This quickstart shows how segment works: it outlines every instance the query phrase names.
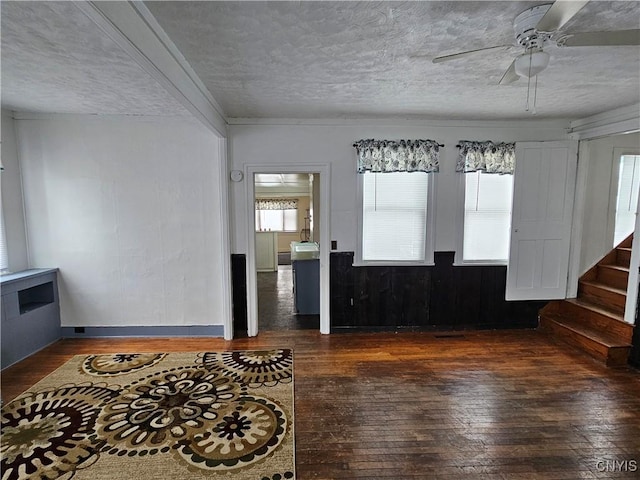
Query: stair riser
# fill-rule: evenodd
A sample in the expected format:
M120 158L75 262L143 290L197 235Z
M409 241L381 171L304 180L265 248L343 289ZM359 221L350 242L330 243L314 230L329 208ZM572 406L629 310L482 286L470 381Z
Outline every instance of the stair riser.
M558 311L562 314L580 320L583 324L601 332L605 332L618 338L624 343L631 343L633 332L633 326L599 313L569 302L560 302Z
M629 250L617 249L616 252L616 263L621 266L623 266L629 268L630 264L631 253Z
M600 288L595 285L583 284L582 281L579 285L578 296L581 297L585 296L596 301L594 302L605 306L619 313L623 314L626 302L626 295L616 292L612 292L608 290Z
M544 331L551 333L557 338L568 344L573 346L587 353L592 357L604 363L608 366L618 366L625 365L627 361L629 349L620 347L610 348L580 334L542 315L540 319L540 328Z
M598 266L597 271L597 280L600 282L613 287L626 290L628 281L628 272L613 269L602 266Z

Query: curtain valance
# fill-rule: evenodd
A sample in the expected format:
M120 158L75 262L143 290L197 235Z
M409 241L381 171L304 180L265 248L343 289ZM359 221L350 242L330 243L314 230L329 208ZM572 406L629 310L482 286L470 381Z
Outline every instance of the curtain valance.
M458 143L459 153L456 169L459 172L471 172L480 170L485 173L513 174L515 166L515 143L497 143L489 141L469 141L463 140Z
M362 173L367 171L376 172L439 172L439 149L443 146L432 140L401 140L397 141L368 139L354 142L358 157L357 172Z
M282 198L269 199L267 198L255 199L255 210L293 210L297 209L298 205L298 199Z

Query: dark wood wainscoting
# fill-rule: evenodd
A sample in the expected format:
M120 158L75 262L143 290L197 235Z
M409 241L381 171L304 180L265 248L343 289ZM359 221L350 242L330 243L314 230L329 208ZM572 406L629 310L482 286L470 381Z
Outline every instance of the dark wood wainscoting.
M532 328L538 327L538 311L547 302L533 301L506 302L505 298L506 266L453 266L454 252L436 252L434 267L406 266L370 267L353 267L353 252L332 252L330 258L331 304L331 326L333 331L350 329L359 330L454 330L477 329Z
M480 329L536 328L538 324L538 312L547 302L532 301L505 302L506 266L473 266L453 267L454 252L435 252L435 266L429 267L408 266L372 267L353 267L353 252L331 252L330 257L330 298L331 327L333 331L356 330L365 331L388 330L457 330ZM246 258L244 254L233 254L231 264L232 269L234 332L247 332L246 282Z
M234 334L246 334L247 330L247 290L246 267L246 258L245 254L231 254L231 261L232 297L233 324Z

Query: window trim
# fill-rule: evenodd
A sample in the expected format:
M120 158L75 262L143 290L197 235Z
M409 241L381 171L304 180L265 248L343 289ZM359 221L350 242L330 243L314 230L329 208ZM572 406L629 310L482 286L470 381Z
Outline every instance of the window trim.
M459 172L456 217L456 250L455 252L453 266L508 266L510 259L494 259L472 260L464 260L463 254L464 250L464 228L466 181L465 172ZM513 198L512 200L512 209L513 207ZM514 176L514 183L515 181L515 173Z
M435 177L436 173L432 172L427 173L423 172L410 172L410 174L421 175L428 175L427 212L425 242L425 257L423 261L407 260L408 261L394 260L385 261L377 260L362 260L362 253L363 206L363 189L364 182L363 177L367 173L357 173L356 199L357 211L357 221L356 225L357 231L356 245L353 264L354 267L371 266L431 266L435 265L434 260L435 235L434 234L436 204L435 206L436 196L435 192L436 188Z

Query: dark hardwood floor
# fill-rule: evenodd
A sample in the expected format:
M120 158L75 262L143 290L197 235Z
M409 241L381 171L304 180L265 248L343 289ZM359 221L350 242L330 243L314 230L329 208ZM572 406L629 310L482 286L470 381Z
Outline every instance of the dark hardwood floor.
M278 272L257 272L258 301L258 323L259 331L275 331L288 330L311 329L319 330L319 315L301 315L295 313L293 290L292 267L288 265L278 265Z
M432 333L320 334L313 330L262 333L257 337L226 341L220 338L132 339L65 339L2 372L2 396L6 403L76 354L155 351L191 351L288 347L295 350L295 422L297 479L521 479L640 478L640 375L633 369L609 369L576 352L554 343L545 335L534 330L466 332L448 336Z

